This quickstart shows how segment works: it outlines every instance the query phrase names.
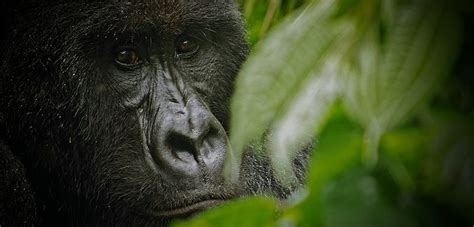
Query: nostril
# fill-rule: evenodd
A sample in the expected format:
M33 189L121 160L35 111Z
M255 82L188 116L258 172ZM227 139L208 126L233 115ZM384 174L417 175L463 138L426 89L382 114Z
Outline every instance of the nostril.
M201 179L217 179L221 177L220 173L222 172L227 148L228 140L224 130L217 120L213 121L204 122L196 127L192 128L182 122L173 122L161 131L157 136L153 138L152 142L149 146L151 157L155 163L158 171L162 171L167 174L186 177L205 177Z
M183 135L181 135L177 133L170 133L166 139L166 143L167 147L171 150L172 154L177 158L183 161L187 161L191 159L194 159L197 151L193 142L192 139L189 138Z

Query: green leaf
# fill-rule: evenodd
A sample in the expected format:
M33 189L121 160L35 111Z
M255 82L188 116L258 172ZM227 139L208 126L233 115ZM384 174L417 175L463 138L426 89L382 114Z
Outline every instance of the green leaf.
M326 4L314 4L301 13L288 19L273 31L267 40L259 44L244 66L237 80L236 89L231 107L232 111L231 130L230 138L236 160L234 164L239 162L241 153L246 144L261 137L270 124L283 116L298 96L301 90L305 89L308 79L312 76L321 76L314 72L321 72L325 62L324 60L333 56L339 39L351 26L344 23L337 23L328 21L328 16L334 7L332 3ZM236 169L226 168L227 175Z
M325 120L332 104L336 100L338 89L336 78L337 78L337 62L333 64L329 64L319 75L314 74L294 99L293 103L288 108L288 112L274 124L272 132L268 141L268 145L275 174L282 183L289 187L297 182L291 181L296 179L293 172L291 163L297 152L302 150L314 139L315 131L318 133Z
M204 227L202 226L210 227L214 226L237 227L246 226L250 227L255 226L255 227L266 226L275 226L278 208L275 200L269 198L259 197L251 197L225 204L220 207L213 209L207 211L188 221L176 221L173 226L178 227Z
M360 226L385 226L389 227L408 226L417 226L413 218L411 213L399 209L396 203L391 202L391 198L387 198L376 177L364 168L357 167L346 169L342 175L328 183L324 187L321 194L324 208L324 226L333 227Z
M340 112L334 112L330 120L321 133L318 145L311 161L307 186L309 193L308 197L300 204L295 207L291 208L284 213L283 218L292 222L296 223L297 226L322 226L324 218L322 198L321 196L322 190L327 184L345 171L356 164L360 163L358 158L362 148L362 139L363 131L354 123L350 121Z
M343 16L347 14L352 10L353 10L355 6L357 6L360 2L360 0L339 0L338 3L337 9L334 16L336 17Z
M348 70L345 101L350 114L367 128L367 152L365 156L369 163L375 163L377 159L377 149L380 136L386 131L409 119L422 103L426 101L448 73L459 49L461 28L460 19L444 1L416 1L400 7L392 27L389 23L385 29L386 35L384 42L378 42L378 23L373 24L363 41L358 55Z

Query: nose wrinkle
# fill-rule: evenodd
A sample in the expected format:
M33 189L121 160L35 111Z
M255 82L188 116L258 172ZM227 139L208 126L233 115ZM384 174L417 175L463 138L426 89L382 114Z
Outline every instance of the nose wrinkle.
M176 100L177 102L175 103L180 103L185 106L187 106L186 104L188 100L188 96L186 90L186 85L183 79L179 74L174 65L168 61L165 63L163 63L163 71L162 69L163 78L165 79L166 83L167 94L170 95L170 99L172 100Z
M165 70L161 70L162 76L157 77L154 82L160 85L154 86L149 92L147 102L144 102L145 111L140 115L145 118L144 127L145 155L146 160L152 167L155 172L163 172L167 174L176 175L193 178L202 175L204 171L215 170L220 171L220 167L223 162L223 156L225 153L225 134L215 133L220 130L220 124L214 116L206 104L193 90L192 86L186 86L186 81L181 77L179 73L171 68ZM219 177L217 173L215 177ZM158 89L160 86L162 90Z

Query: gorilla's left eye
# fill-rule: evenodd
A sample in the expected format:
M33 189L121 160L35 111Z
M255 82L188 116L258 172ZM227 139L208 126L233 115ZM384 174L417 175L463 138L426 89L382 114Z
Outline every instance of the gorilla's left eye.
M182 37L178 39L176 43L176 54L180 57L189 57L196 53L199 48L199 45L196 39L189 37Z
M115 54L115 62L121 66L128 67L134 67L140 65L142 62L141 58L139 55L137 50L129 48L125 49L122 49L118 50Z

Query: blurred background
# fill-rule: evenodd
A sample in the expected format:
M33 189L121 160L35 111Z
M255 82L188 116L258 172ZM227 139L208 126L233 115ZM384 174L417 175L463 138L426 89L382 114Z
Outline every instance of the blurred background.
M246 143L256 142L251 138L261 138L267 128L274 130L265 142L275 172L282 184L292 187L292 160L305 143L317 141L309 165L306 186L286 201L281 202L265 196L244 199L205 213L188 222L178 222L179 226L474 226L474 80L474 1L372 0L240 0L239 4L246 22L252 53L239 76L232 106L231 140L235 152L241 152Z

